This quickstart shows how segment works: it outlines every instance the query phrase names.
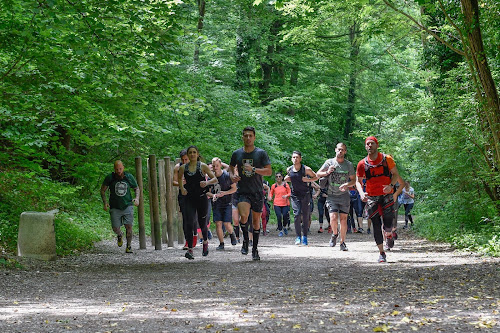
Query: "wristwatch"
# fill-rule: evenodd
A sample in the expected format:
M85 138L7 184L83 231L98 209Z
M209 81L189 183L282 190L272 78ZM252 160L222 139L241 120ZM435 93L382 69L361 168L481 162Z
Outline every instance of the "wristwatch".
M252 167L252 172L254 172L255 174L256 168L254 167Z

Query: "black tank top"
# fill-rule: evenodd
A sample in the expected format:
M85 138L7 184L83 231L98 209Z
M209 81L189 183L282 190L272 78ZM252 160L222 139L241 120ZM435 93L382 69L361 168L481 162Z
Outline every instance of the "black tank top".
M206 180L204 175L202 173L201 167L201 163L199 160L196 165L196 169L194 173L189 172L189 164L185 164L184 176L186 183L184 186L188 192L187 196L200 196L204 195L207 191L209 187L201 188L199 183Z
M309 188L307 184L308 183L303 182L302 179L305 175L305 166L301 164L301 168L298 172L293 171L293 165L291 168L290 166L289 175L292 184L291 188L293 196L301 198L305 197L309 192Z

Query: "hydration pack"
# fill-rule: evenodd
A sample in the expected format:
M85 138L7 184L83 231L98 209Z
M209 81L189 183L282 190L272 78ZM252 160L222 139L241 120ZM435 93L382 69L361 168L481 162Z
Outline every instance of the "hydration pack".
M379 164L375 165L371 165L368 161L368 157L365 157L364 163L365 173L365 177L367 180L373 177L385 176L390 178L391 174L387 163L386 156L384 153L383 156L382 160ZM382 168L382 173L379 172L380 168Z

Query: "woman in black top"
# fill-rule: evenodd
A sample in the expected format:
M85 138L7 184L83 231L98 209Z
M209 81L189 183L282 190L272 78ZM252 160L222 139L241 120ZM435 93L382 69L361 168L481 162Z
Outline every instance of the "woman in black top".
M208 230L206 220L208 209L208 199L206 195L209 185L216 184L218 181L214 174L206 164L200 161L199 149L195 146L190 146L187 150L187 154L189 159L189 163L183 165L179 168L178 177L178 182L181 193L185 198L185 210L186 218L184 221L184 234L187 241L188 250L184 256L189 259L194 259L193 250L193 231L196 225L196 215L198 219L198 223L202 230L203 240L203 256L208 256ZM206 181L206 174L211 179ZM184 176L185 184L182 181L182 176Z

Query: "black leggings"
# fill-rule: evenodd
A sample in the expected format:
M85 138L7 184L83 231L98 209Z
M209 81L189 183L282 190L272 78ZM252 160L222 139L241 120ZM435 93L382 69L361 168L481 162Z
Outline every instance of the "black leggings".
M187 216L183 221L184 236L187 242L188 248L193 248L193 234L198 224L202 231L203 239L205 242L208 238L207 218L208 212L208 199L204 193L200 196L185 196L185 212L182 214Z

